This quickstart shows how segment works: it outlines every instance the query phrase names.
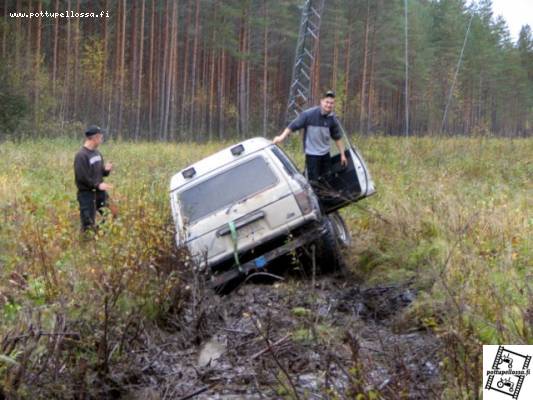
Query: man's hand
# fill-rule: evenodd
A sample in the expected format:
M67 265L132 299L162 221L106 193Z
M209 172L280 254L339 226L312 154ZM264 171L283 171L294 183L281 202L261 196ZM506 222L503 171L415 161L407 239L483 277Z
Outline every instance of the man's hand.
M348 166L348 162L346 157L344 153L341 153L341 164L343 168L347 167Z
M281 134L281 135L276 136L273 140L273 144L275 144L277 145L281 143L290 135L291 131L289 128L286 128Z
M107 162L104 167L105 171L110 172L111 172L111 171L113 167L113 166L111 162Z
M342 139L339 139L334 141L339 151L341 163L341 165L343 168L347 167L348 163L347 159L345 155L345 150L344 145Z
M108 184L103 182L98 185L98 189L102 191L106 191L113 188L114 187L110 184Z

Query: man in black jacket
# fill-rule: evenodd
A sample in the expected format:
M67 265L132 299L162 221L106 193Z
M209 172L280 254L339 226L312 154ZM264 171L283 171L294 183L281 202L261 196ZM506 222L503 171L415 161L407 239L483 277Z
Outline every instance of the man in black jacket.
M100 127L93 125L88 128L85 133L86 138L83 146L76 155L74 162L75 180L78 191L77 196L80 208L81 230L84 232L95 227L95 223L96 211L102 214L102 208L108 206L108 196L106 191L112 188L112 185L103 182L103 178L109 175L112 169L112 163L104 163L103 157L97 149L103 141L103 132Z

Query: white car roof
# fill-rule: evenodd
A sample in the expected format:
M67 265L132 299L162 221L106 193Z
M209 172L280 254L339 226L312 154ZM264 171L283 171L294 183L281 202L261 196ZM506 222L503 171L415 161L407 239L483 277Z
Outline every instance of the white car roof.
M263 137L256 137L233 145L194 163L181 170L171 178L170 191L174 191L185 184L191 182L208 173L249 154L263 149L271 145L272 141ZM237 156L234 156L231 152L231 148L240 145L244 146L244 152ZM190 168L194 168L196 172L192 178L185 178L182 173L182 172Z

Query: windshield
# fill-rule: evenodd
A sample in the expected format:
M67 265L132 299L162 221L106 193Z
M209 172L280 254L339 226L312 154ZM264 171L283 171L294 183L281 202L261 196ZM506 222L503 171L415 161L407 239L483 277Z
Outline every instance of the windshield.
M270 168L263 157L258 156L206 180L186 190L179 194L180 207L184 216L188 221L188 223L192 223L208 215L225 207L228 208L237 203L276 184L277 180L276 176Z

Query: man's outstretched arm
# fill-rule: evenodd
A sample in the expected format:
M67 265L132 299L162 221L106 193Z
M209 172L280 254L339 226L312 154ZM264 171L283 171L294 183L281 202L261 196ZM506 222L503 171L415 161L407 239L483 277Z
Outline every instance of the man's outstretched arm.
M282 133L281 135L277 136L273 139L273 143L275 144L279 144L283 142L290 134L292 131L291 129L287 127Z
M273 139L273 143L276 144L282 143L292 132L297 131L301 129L306 125L306 121L307 113L304 111L297 116L284 130L281 135L277 136Z

